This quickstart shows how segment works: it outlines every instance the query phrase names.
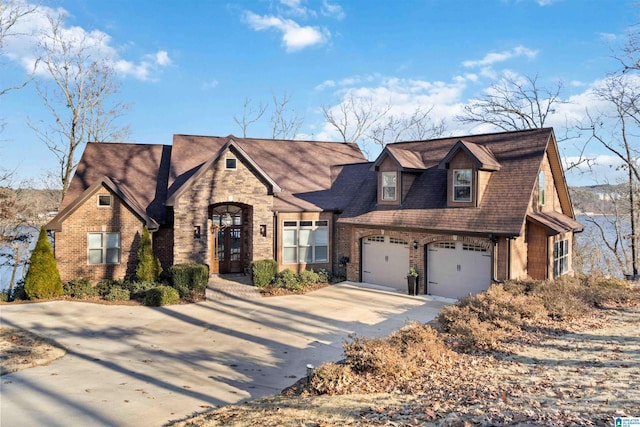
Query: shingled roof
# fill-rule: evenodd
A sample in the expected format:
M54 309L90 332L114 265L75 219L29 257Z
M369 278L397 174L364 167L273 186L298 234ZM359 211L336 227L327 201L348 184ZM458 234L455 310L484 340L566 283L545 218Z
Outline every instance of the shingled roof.
M60 207L60 213L73 204L78 203L82 194L92 185L106 177L121 189L126 189L126 194L132 204L140 208L150 217L161 223L166 222L166 210L164 204L166 197L167 182L171 153L171 146L152 144L107 143L88 143L65 196Z
M361 163L366 161L356 144L348 143L241 138L230 135L226 137L174 135L168 194L170 199L189 185L190 179L208 165L209 160L218 156L228 147L230 142L241 149L243 154L258 167L262 173L279 187L274 202L274 209L291 211L314 210L331 210L337 204L332 195L331 190L334 178L331 168L336 165Z
M426 170L416 177L401 206L377 206L377 180L370 179L362 183L360 190L345 210L338 222L360 225L429 229L435 231L470 233L486 233L515 236L521 233L543 158L549 144L555 144L552 128L457 137L392 144L394 148L411 151L419 155ZM463 145L493 169L487 188L478 207L447 207L447 170L438 167L460 140L464 140ZM573 213L567 210L565 214L572 217Z

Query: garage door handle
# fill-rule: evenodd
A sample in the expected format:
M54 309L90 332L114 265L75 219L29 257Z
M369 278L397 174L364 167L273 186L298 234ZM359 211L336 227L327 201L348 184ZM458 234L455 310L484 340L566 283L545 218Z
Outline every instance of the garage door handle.
M457 267L457 271L461 271L461 265L458 264Z
M428 281L429 284L438 284L438 282Z
M366 271L362 271L365 273L369 274L372 272L368 271L364 270Z

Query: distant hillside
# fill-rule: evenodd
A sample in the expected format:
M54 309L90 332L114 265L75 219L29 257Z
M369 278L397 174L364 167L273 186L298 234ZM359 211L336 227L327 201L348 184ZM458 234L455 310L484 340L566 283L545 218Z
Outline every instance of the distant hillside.
M0 187L0 221L9 223L16 222L27 222L36 225L45 223L59 207L61 192L60 190L45 190L41 189Z
M613 201L626 199L627 195L626 185L621 184L616 185L601 185L574 187L569 187L570 194L575 211L577 215L588 213L599 214L613 214Z

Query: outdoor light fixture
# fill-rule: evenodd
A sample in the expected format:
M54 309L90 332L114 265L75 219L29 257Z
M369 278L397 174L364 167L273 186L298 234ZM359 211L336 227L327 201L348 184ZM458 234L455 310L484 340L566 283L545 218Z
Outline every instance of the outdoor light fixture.
M419 241L415 240L413 242L413 248L416 249L418 248L418 242Z
M266 224L262 224L261 226L260 224L260 234L261 236L266 237L267 235L267 226Z

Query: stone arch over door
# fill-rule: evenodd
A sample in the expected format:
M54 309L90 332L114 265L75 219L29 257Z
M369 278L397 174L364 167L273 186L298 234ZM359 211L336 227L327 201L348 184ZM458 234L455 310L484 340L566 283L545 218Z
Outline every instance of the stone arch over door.
M242 273L246 271L251 258L250 231L251 206L245 204L228 202L230 203L218 203L210 206L208 214L209 234L210 232L209 244L210 272L223 274L230 273Z

